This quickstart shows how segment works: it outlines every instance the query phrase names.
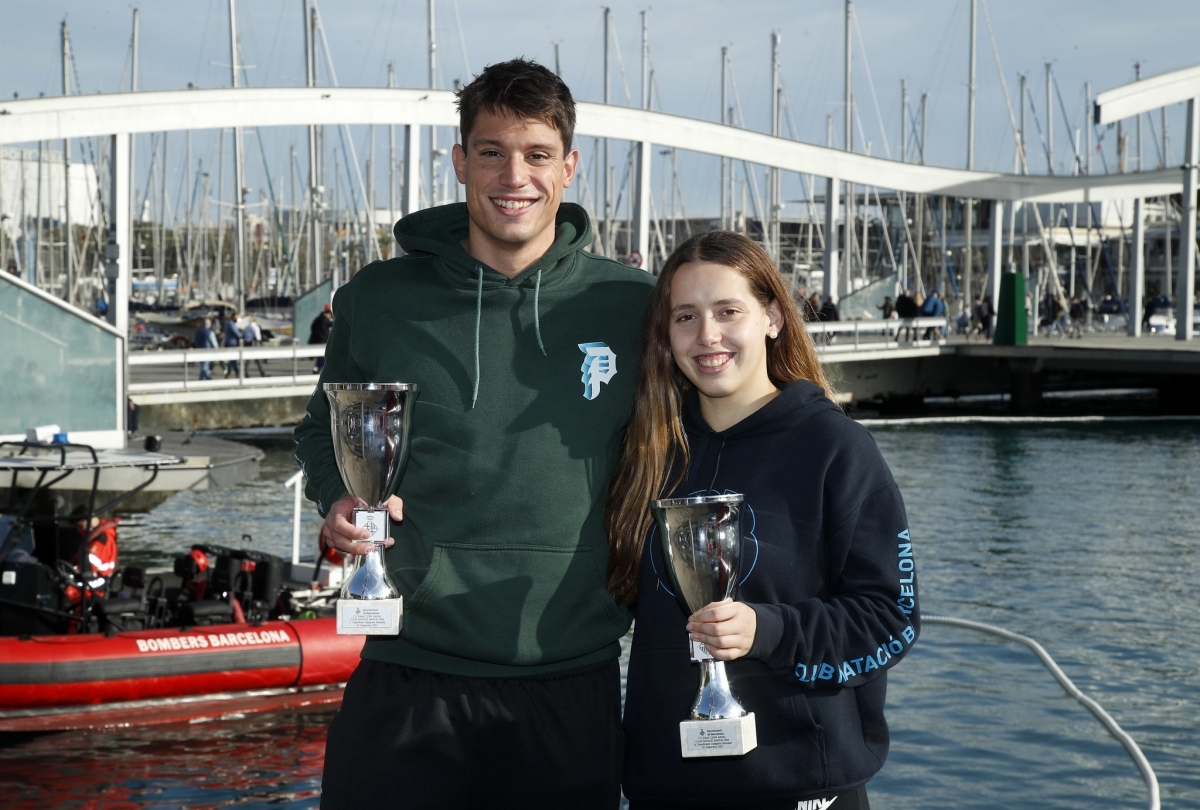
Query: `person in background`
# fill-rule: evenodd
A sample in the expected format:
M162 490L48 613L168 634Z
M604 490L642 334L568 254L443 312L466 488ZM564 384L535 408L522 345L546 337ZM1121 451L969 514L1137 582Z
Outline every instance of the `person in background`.
M115 572L118 558L117 535L118 518L100 518L96 516L88 517L88 506L81 504L72 510L71 517L75 518L75 527L80 536L81 543L72 563L75 571L83 575L85 570L83 559L86 553L86 578L78 583L66 586L65 595L72 604L78 604L85 595L104 595L109 580Z
M1052 297L1049 308L1049 326L1047 332L1047 338L1052 337L1056 329L1059 333L1060 337L1066 337L1066 328L1069 317L1068 312L1061 299L1057 295Z
M820 316L821 302L819 293L815 292L805 300L806 305L801 311L806 322L815 322L821 320Z
M820 320L831 322L835 322L840 321L840 312L832 297L826 297L825 301L820 310Z
M940 295L940 290L934 288L922 306L921 311L921 317L940 318L945 316L945 305ZM922 339L929 340L934 339L935 335L945 337L944 326L929 326L925 331Z
M310 333L307 345L323 345L328 342L333 326L332 308L330 304L325 304L322 312L315 318L310 326ZM315 357L314 373L320 373L324 367L325 357Z
M917 317L918 311L916 303L906 287L901 292L896 301L896 313L898 318L905 321ZM905 326L902 330L904 335L903 340L907 342L915 339L917 333L916 329L910 326Z
M1070 301L1068 311L1070 322L1067 334L1067 338L1073 338L1082 339L1083 333L1084 311L1083 306L1078 296L1073 296Z
M896 315L895 305L891 296L885 296L884 303L876 308L881 310L883 319L888 320L893 319Z
M196 330L193 337L193 347L199 349L215 349L219 347L216 335L212 327L213 323L211 318L206 317ZM204 360L200 364L200 380L211 380L211 361Z
M242 332L242 338L244 345L249 347L262 345L262 334L261 329L257 321L257 316L251 315ZM260 377L266 377L261 360L255 357L254 361L257 367Z
M815 349L768 254L757 243L739 234L717 231L697 235L684 243L666 260L648 307L636 398L604 512L610 545L608 586L616 601L633 607L636 623L627 678L624 791L632 810L693 807L722 808L869 810L865 784L881 768L888 754L888 729L884 714L888 671L911 650L920 629L913 547L901 493L871 435L836 406ZM711 603L689 616L672 592L650 506L652 499L742 493L747 525L737 599ZM689 661L688 637L725 663L731 690L755 718L758 747L743 756L687 759L680 756L680 727L698 687L697 668Z
M970 314L965 307L960 309L954 320L957 334L969 338L970 322Z
M223 344L225 348L241 346L242 333L237 324L238 312L232 311L225 322L223 329ZM225 377L239 376L240 372L237 360L226 361Z
M984 337L990 342L993 338L996 313L993 300L989 294L983 298L981 308L981 325Z

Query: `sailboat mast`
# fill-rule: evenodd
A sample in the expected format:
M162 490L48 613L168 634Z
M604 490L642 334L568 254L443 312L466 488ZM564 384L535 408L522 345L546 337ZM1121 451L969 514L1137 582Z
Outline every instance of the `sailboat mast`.
M729 178L731 174L729 158L721 156L721 189L720 193L721 217L721 229L732 229L732 217L729 211L732 200L732 191ZM721 73L720 114L719 119L721 123L726 123L728 76L728 47L721 46Z
M74 265L71 208L70 160L71 148L70 139L63 139L64 192L64 199L64 267L66 271L66 286L63 297L69 303L73 302L74 280ZM61 25L62 87L63 96L70 96L69 76L70 42L67 22L64 18Z
M852 0L845 1L844 89L844 149L848 152L853 152L853 92L852 69L852 29L853 6ZM845 237L843 254L845 265L838 282L848 290L854 264L854 199L853 184L846 182L844 191L845 207L844 229ZM841 296L841 290L832 290L829 294L833 295L835 300ZM837 205L837 200L827 200L827 204Z
M389 170L388 174L389 180L389 223L394 223L396 219L396 195L397 189L396 166L396 140L395 125L391 124L389 128ZM394 62L388 61L388 87L396 88ZM389 245L389 257L394 252Z
M235 207L235 274L234 282L238 311L243 312L245 308L245 205L245 187L242 131L241 127L234 127ZM232 88L240 87L236 22L236 0L229 0L229 24L231 55L231 68Z
M974 166L975 99L976 85L977 0L971 0L970 7L968 102L967 164L967 170L973 170ZM964 306L970 307L972 302L974 200L969 198L966 201L965 222L965 257L961 299Z
M436 89L436 45L435 22L435 0L428 0L428 57L429 85L430 89ZM430 206L436 205L438 201L438 184L437 169L438 159L437 126L430 126L429 198Z
M308 126L309 186L308 204L309 210L308 278L307 287L315 286L321 278L321 246L319 172L319 155L317 129L316 125ZM304 12L304 20L306 59L306 76L307 86L311 88L316 86L315 36L317 21L317 12L315 7L310 9L308 0L302 0Z
M603 211L602 215L603 227L603 255L611 257L613 253L611 235L611 197L609 139L604 137L601 170L603 189ZM611 9L607 6L603 6L603 32L604 38L603 61L603 100L605 105L610 104L610 41Z

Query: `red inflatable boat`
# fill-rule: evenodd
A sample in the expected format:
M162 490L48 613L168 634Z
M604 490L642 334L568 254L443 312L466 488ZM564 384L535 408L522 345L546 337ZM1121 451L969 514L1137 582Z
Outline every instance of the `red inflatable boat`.
M334 618L313 619L119 632L12 637L0 637L0 732L64 730L207 720L277 709L339 703L343 685L358 663L364 637L336 635Z
M358 663L364 637L337 635L333 617L338 591L319 578L320 563L339 564L327 555L296 582L297 571L280 557L250 548L251 536L243 535L241 548L200 542L175 558L170 569L118 568L117 506L151 483L165 457L148 452L140 462L127 453L114 462L87 445L0 442L0 472L12 471L7 505L0 505L0 732L47 731L197 721L271 710L340 703L343 685ZM99 503L98 475L107 466L142 466L154 471L142 484L106 503ZM66 513L49 495L50 484L76 471L94 473L89 500Z

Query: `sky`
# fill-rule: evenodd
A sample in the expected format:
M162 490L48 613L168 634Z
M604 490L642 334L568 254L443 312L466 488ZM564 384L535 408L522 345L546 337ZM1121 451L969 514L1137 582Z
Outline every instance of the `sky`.
M834 116L834 144L842 145L844 0L658 0L652 4L610 0L614 38L612 94L615 103L640 103L640 12L646 10L655 87L654 106L668 112L712 120L719 116L721 46L728 46L743 120L749 129L768 130L770 114L770 34L777 29L782 37L781 61L787 100L785 135L825 144L827 116ZM1057 87L1053 101L1055 173L1072 170L1074 131L1085 127L1084 82L1091 82L1093 94L1132 81L1139 61L1145 78L1199 62L1200 19L1195 0L1157 0L1152 4L1115 0L979 0L975 168L1011 171L1014 141L997 59L1013 106L1017 104L1018 72L1028 75L1031 95L1029 130L1031 172L1046 172L1046 63L1051 63ZM926 163L957 167L966 166L969 0L860 0L854 4L855 149L897 158L900 150L901 80L906 79L914 116L922 93L929 93ZM579 100L602 100L603 31L601 5L570 0L529 0L517 5L471 0L435 0L440 87L468 78L487 64L524 54L553 67L557 40L563 76ZM0 72L0 98L61 94L59 29L66 18L74 51L78 89L88 93L128 89L132 3L107 0L0 0L0 19L6 34ZM400 86L427 87L427 0L320 0L319 8L340 85L381 86L392 61ZM230 53L227 0L140 0L139 90L228 86ZM302 0L238 0L238 29L247 82L255 86L303 85ZM681 181L694 208L711 208L715 199L713 161L681 160ZM1157 168L1162 157L1160 117L1142 122L1145 168ZM1115 170L1114 130L1097 128L1093 171ZM1181 162L1183 107L1169 109L1170 166ZM285 138L303 151L303 139L286 133L270 139L267 148L286 154Z

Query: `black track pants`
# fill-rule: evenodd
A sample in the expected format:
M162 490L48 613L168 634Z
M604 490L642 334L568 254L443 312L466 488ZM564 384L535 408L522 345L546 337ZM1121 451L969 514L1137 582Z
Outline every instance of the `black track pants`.
M620 711L619 666L615 660L553 674L518 678L476 678L448 675L364 659L348 681L343 705L331 723L327 741L322 790L322 810L404 810L473 808L572 808L617 810L623 747Z

